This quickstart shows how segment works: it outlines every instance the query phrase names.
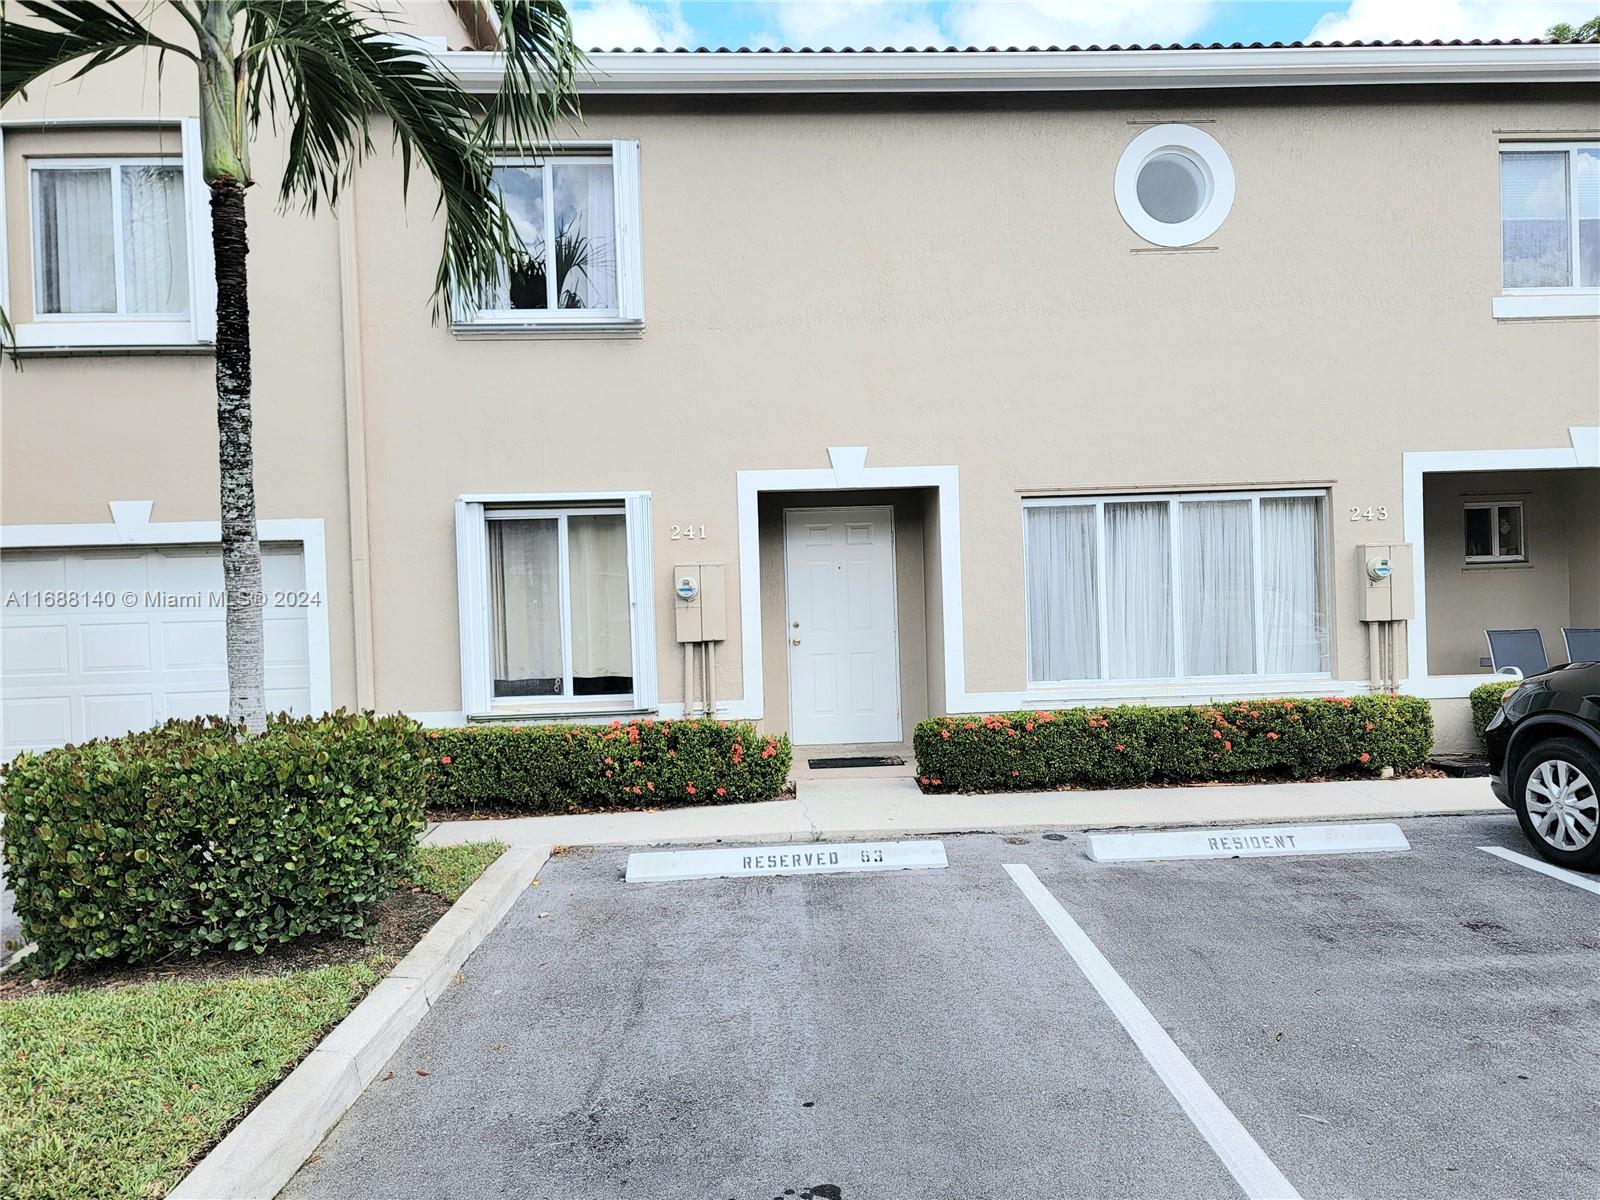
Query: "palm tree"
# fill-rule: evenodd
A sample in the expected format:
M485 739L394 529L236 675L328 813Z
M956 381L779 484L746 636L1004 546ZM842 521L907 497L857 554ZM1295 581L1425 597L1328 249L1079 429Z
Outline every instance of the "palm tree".
M0 0L0 106L53 69L81 62L79 76L138 50L189 61L197 71L204 180L209 187L217 298L215 358L230 720L253 733L265 728L261 572L252 459L251 371L245 193L251 182L249 146L264 117L285 133L286 165L277 196L282 207L334 205L360 162L374 150L375 117L387 121L408 189L415 162L438 183L445 236L432 296L435 321L456 305L471 307L499 280L500 264L521 251L491 174L496 151L532 155L547 146L555 120L576 111L576 81L583 62L562 0L494 0L496 49L505 65L504 83L492 97L473 97L426 52L392 33L393 13L355 0L178 0L144 4L137 13L114 0L11 0L30 20L10 20ZM155 10L176 13L187 31L174 24L171 37L158 35L149 22ZM9 337L5 314L0 310L0 337Z

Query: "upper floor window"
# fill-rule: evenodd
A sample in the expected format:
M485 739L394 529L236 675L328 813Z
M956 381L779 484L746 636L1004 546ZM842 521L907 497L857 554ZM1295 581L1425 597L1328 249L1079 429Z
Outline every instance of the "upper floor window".
M1600 315L1600 143L1549 143L1500 151L1500 175L1503 289L1521 302L1496 306L1496 316Z
M188 236L181 160L158 158L99 160L31 160L35 317L127 315L185 317L189 308Z
M1235 179L1230 159L1215 138L1199 128L1177 124L1163 124L1149 128L1132 139L1120 157L1114 179L1114 192L1119 211L1129 227L1145 241L1158 246L1177 248L1197 244L1216 232L1228 215L1235 196Z
M1320 491L1271 492L1030 500L1025 507L1025 582L1030 682L1148 681L1254 675L1314 675L1328 672L1326 499Z
M14 327L17 351L193 350L215 340L215 286L206 190L201 173L199 120L184 119L120 124L88 119L58 119L47 122L9 121L0 130L0 186L7 198L0 206L0 299Z
M458 329L472 326L508 329L603 332L638 325L642 317L637 208L637 144L617 141L602 151L564 152L536 160L506 160L497 165L494 177L522 251L502 266L500 281Z

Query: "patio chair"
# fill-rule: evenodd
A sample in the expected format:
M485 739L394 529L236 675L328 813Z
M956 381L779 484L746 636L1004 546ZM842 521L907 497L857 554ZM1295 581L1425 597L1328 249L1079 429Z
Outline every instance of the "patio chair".
M1600 662L1600 628L1564 628L1562 631L1569 662Z
M1489 646L1492 669L1498 674L1516 674L1524 677L1548 670L1549 664L1539 629L1491 629L1485 631Z

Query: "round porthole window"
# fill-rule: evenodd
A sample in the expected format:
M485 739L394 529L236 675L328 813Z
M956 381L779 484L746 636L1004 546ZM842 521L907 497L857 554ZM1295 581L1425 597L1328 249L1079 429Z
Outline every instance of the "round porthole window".
M1234 198L1234 178L1230 162L1218 142L1208 134L1194 127L1174 124L1153 127L1140 134L1125 149L1116 170L1115 193L1119 211L1130 228L1145 240L1159 246L1178 247L1193 245L1212 235L1226 218Z

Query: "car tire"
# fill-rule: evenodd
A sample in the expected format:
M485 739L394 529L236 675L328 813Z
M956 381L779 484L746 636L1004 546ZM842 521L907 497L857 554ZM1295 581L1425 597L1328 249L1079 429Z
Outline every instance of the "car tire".
M1525 834L1541 857L1557 865L1578 870L1600 870L1600 755L1592 746L1574 739L1562 738L1537 743L1518 761L1512 795L1516 814Z

